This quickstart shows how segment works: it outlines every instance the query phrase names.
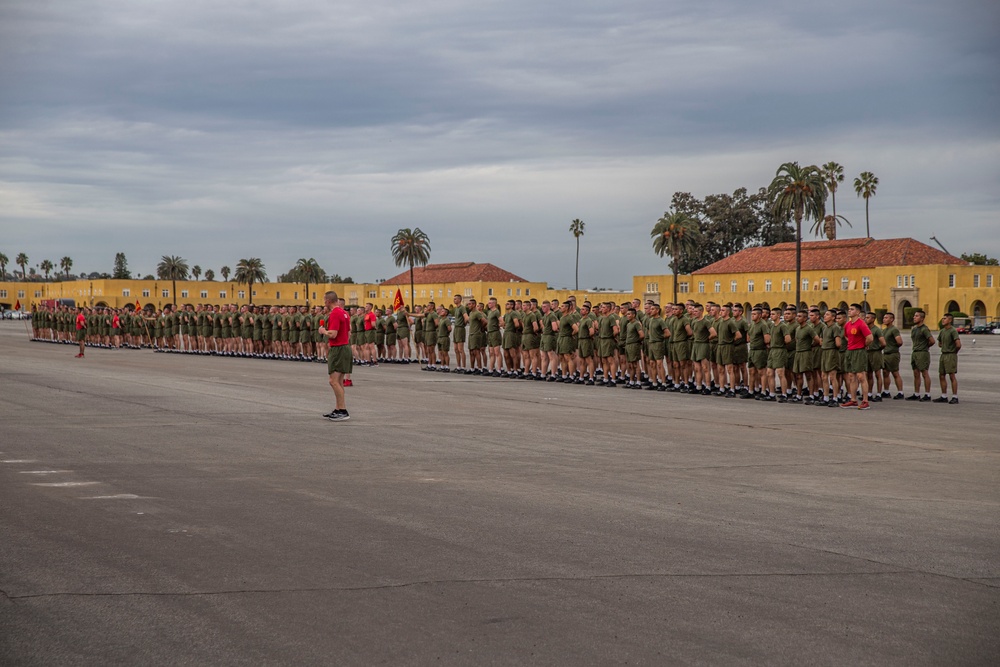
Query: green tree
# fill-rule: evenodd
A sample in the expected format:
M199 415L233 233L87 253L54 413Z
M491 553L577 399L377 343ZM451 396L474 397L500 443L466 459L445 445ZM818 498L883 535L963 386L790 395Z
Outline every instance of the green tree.
M998 259L990 257L982 253L963 253L960 257L965 261L975 265L986 265L995 266L999 264Z
M209 269L205 271L205 280L208 281L214 281L215 275L214 271L211 269Z
M125 254L121 252L115 254L112 276L115 279L130 279L131 277L127 264L127 260Z
M6 267L9 262L9 258L4 254L0 252L0 280L5 280L6 276Z
M202 273L202 268L198 265L194 265L191 269L191 273L195 281L198 281Z
M684 212L668 211L657 221L651 232L652 243L654 252L661 257L669 254L672 259L671 264L673 272L673 303L677 302L679 267L683 255L696 247L699 233L698 221Z
M569 228L576 240L576 259L575 282L575 289L579 291L579 261L580 239L584 234L585 224L581 219L573 219Z
M239 260L234 276L237 282L241 284L248 284L248 303L252 302L253 291L252 287L255 282L261 283L266 282L267 278L264 265L260 258L247 258Z
M70 279L70 271L73 265L73 260L68 256L64 256L60 261L60 268L65 272L67 281Z
M157 274L159 279L164 280L171 280L172 284L171 296L173 300L173 304L176 305L176 280L187 280L189 270L186 260L177 256L162 256L161 260L157 267Z
M845 179L843 166L832 161L825 164L821 167L821 172L824 180L825 186L831 198L832 208L832 215L837 216L836 210L835 195L840 183L844 182Z
M815 220L823 219L825 215L826 188L821 171L814 165L801 168L797 162L786 162L779 167L768 189L771 198L773 211L777 217L785 219L792 218L795 222L796 264L796 308L801 304L801 262L802 220L808 218Z
M865 198L866 208L866 236L871 239L869 219L869 199L875 195L879 180L872 172L864 171L858 177L854 179L854 188L857 196Z
M49 279L50 273L54 268L54 264L51 260L45 259L40 264L40 269L44 272L46 281L50 280Z
M229 266L223 266L220 270L224 281L228 281L229 277L231 273L231 270Z
M309 283L315 284L325 277L325 272L314 258L300 258L290 273L294 282L300 282L304 283L306 299L306 305L309 306Z
M27 254L22 252L17 255L15 259L15 263L21 267L22 280L27 280L26 266L29 261Z
M396 266L400 267L405 265L409 266L411 288L410 293L412 300L414 297L414 282L413 269L415 265L426 266L429 261L431 249L428 236L418 228L411 229L402 227L391 239L391 251ZM413 301L409 309L413 310Z

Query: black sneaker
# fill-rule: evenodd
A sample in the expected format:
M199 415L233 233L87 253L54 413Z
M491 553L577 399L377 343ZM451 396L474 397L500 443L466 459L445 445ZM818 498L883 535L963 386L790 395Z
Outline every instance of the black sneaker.
M905 395L901 392L900 392L893 396L893 400L905 400Z
M328 419L332 417L338 411L335 409L331 411L331 412L323 414L322 417Z
M956 397L954 397L950 399L949 404L957 404L959 403L959 399Z
M333 421L345 421L350 419L349 413L345 410L334 410L327 418L328 420Z
M931 402L932 400L930 396L929 395L925 395L919 398L920 402Z
M948 399L944 396L941 396L936 399L932 399L934 400L931 402L938 403L948 403Z
M921 397L916 394L913 394L905 398L906 401L920 401Z

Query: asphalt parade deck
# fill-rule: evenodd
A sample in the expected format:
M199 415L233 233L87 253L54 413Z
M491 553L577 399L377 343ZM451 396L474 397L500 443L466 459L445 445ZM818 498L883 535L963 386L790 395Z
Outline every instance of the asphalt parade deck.
M1000 652L1000 382L1000 337L963 337L960 406L888 401L865 411L426 373L415 365L357 369L348 397L352 421L334 424L320 418L333 404L323 365L94 349L78 361L73 347L28 342L22 322L1 322L0 341L0 663L7 665L210 664L768 664L993 665Z

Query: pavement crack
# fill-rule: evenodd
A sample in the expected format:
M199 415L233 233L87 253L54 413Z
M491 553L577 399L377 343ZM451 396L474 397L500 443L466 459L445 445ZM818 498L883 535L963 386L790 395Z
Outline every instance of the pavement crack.
M339 592L360 592L442 585L566 582L581 582L626 579L724 579L747 578L828 577L872 577L901 574L913 574L919 572L909 569L900 570L821 572L673 573L629 573L603 574L573 577L569 576L511 577L493 578L431 579L362 586L340 586L285 588L261 588L196 591L148 591L54 592L14 595L4 594L7 598L13 601L46 598L69 597L187 597L266 594Z

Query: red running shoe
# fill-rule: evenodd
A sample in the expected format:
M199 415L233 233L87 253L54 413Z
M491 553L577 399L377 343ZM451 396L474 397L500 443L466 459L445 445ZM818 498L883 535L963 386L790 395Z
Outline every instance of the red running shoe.
M857 409L862 410L866 410L870 409L869 401L865 401L859 404Z
M841 409L842 408L854 408L858 407L858 403L857 402L853 400L848 401L840 404Z
M75 354L75 358L83 358L84 356L84 354L80 353L76 355Z
M353 383L351 379L345 379L342 386L349 387L353 386Z

